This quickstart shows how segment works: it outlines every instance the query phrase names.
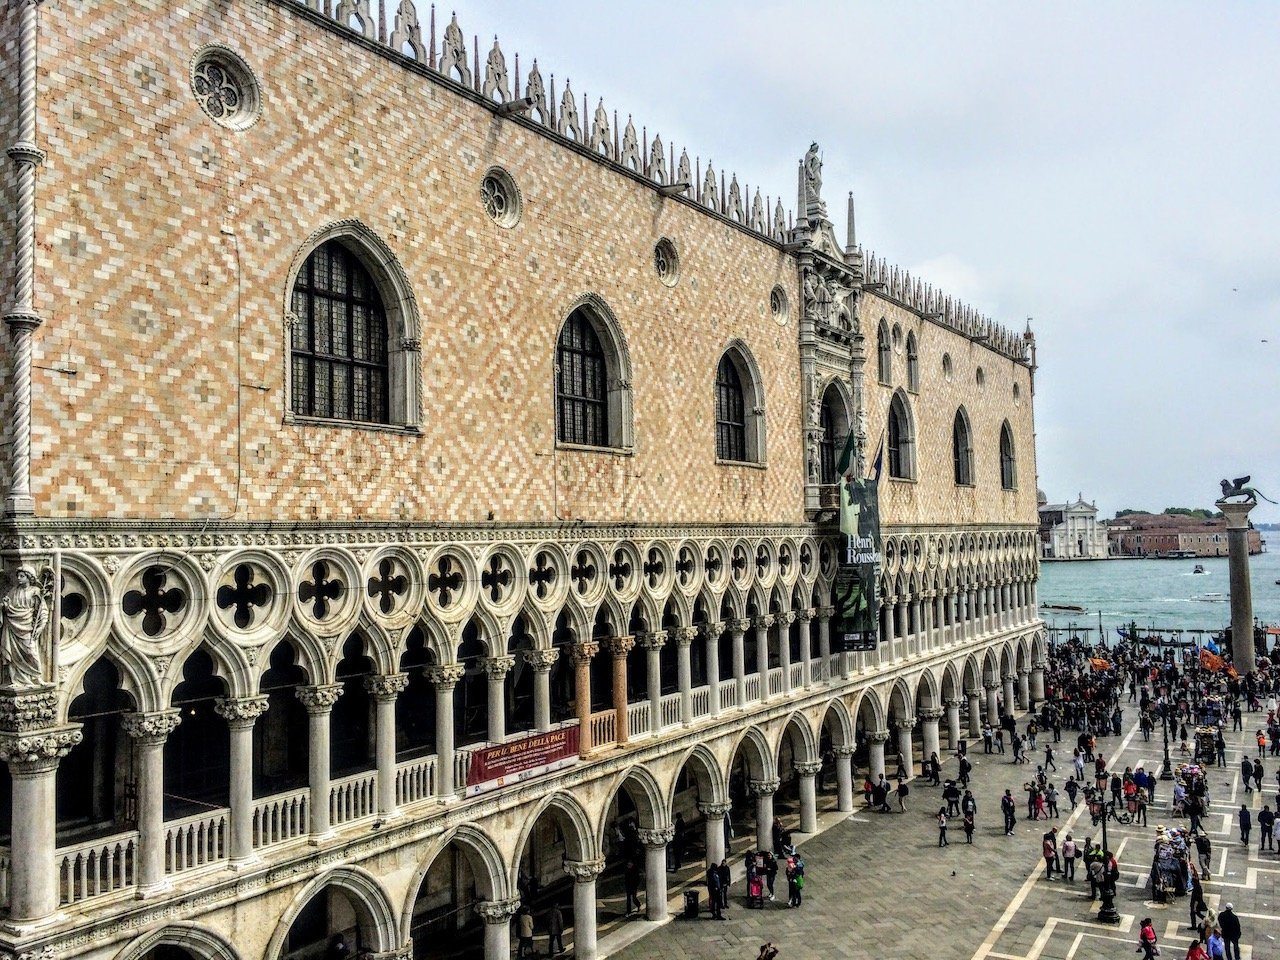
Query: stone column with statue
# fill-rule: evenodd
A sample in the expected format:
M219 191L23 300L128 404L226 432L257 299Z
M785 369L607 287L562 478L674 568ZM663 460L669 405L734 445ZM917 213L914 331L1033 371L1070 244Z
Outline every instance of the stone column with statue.
M1227 519L1232 640L1231 645L1232 664L1240 674L1248 674L1255 669L1256 654L1253 632L1253 616L1249 567L1248 534L1250 527L1248 514L1257 503L1259 497L1271 503L1276 503L1249 485L1251 477L1246 476L1230 481L1224 479L1220 481L1222 495L1215 504Z

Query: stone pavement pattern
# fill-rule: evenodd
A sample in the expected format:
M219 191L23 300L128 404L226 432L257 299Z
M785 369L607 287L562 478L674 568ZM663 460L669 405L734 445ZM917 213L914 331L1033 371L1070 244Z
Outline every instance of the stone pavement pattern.
M1122 874L1116 905L1123 919L1118 928L1097 923L1086 882L1044 881L1038 843L1048 825L1025 820L1025 802L1020 803L1016 837L1003 836L998 799L1006 786L1022 802L1021 787L1034 765L1015 767L1006 755L985 756L978 748L973 789L980 805L973 846L965 846L960 828L949 829L951 847L939 850L935 822L940 790L914 780L906 814L859 813L801 845L808 876L803 908L787 909L784 899L758 911L741 906L742 883L735 883L728 922L675 920L612 955L627 960L646 958L753 958L766 939L780 946L780 960L919 957L931 960L1030 960L1133 956L1138 920L1152 915L1166 957L1182 957L1188 944L1186 897L1160 907L1144 887L1157 823L1187 823L1169 818L1170 783L1160 783L1147 828L1108 824L1109 842L1119 852ZM1205 887L1207 901L1216 909L1231 901L1242 920L1244 958L1274 956L1275 936L1280 936L1280 905L1276 901L1280 855L1257 852L1257 827L1248 853L1239 842L1232 815L1243 799L1257 811L1264 800L1276 809L1275 760L1264 759L1266 796L1245 795L1237 773L1242 750L1253 749L1246 715L1246 732L1228 735L1228 766L1210 771L1212 806L1206 822L1213 839L1215 873ZM1108 758L1117 750L1119 765L1158 767L1162 749L1158 738L1145 744L1136 729L1136 708L1127 705L1125 737L1100 740L1100 748ZM1081 804L1073 821L1064 793L1061 804L1060 837L1071 831L1078 840L1097 834ZM1072 739L1066 730L1059 755L1059 788L1069 774ZM1255 955L1254 942L1266 945Z

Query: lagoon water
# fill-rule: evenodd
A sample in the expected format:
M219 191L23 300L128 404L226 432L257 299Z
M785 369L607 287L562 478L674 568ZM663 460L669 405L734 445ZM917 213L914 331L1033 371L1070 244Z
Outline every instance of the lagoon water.
M1068 613L1041 609L1041 614L1050 626L1064 628L1072 625L1097 628L1100 611L1109 641L1117 639L1115 629L1135 620L1139 627L1221 630L1230 623L1228 561L1224 558L1169 560L1134 559L1041 563L1039 593L1040 603L1067 604L1084 607L1085 613ZM1280 539L1274 532L1265 553L1250 558L1254 615L1270 625L1280 623ZM1205 568L1205 574L1193 574L1197 562Z

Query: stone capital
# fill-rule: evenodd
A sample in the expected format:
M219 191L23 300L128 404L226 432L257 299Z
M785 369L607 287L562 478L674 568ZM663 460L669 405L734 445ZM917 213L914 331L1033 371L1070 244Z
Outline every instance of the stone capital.
M944 701L944 705L949 709L958 709L964 705L964 700L960 698L948 698Z
M408 684L408 675L403 673L393 673L385 675L375 675L366 678L365 683L366 690L377 700L384 701L396 699L398 695L406 689Z
M856 747L851 745L839 745L833 747L833 753L838 758L848 758L853 756L856 751Z
M341 695L343 688L341 684L327 684L304 687L295 688L295 695L304 706L309 714L319 714L328 713Z
M890 734L888 730L876 730L867 732L867 739L873 743L884 743L888 741Z
M794 612L794 621L802 624L808 624L816 617L816 611L811 608Z
M1002 680L1007 683L1015 683L1018 678L1016 673L1011 674L1005 674L1002 676Z
M758 630L766 630L773 626L775 619L774 615L767 614L758 616L752 621L752 625Z
M835 615L835 607L828 605L817 608L817 615L823 619L829 619Z
M646 650L660 650L666 645L667 637L666 633L661 631L640 634L638 638L641 647Z
M698 631L696 627L690 626L683 626L674 628L669 631L669 636L674 639L677 645L686 647L690 646L697 635Z
M22 734L0 734L0 759L8 763L13 776L34 775L56 770L57 762L84 739L79 725L69 725Z
M935 708L922 709L919 714L919 718L922 722L929 723L935 723L939 722L943 715L943 710Z
M499 925L509 923L511 919L519 910L521 902L517 897L513 899L490 901L474 901L473 906L475 911L483 920L487 924L495 924Z
M1225 516L1228 530L1247 530L1249 525L1248 516L1249 512L1256 506L1256 502L1231 502L1220 500L1215 504Z
M1033 671L1039 671L1043 672L1048 666L1047 662L1042 660L1032 664Z
M412 960L413 950L413 946L411 943L401 947L378 953L369 953L370 960Z
M577 883L594 882L604 868L604 860L575 861L566 859L563 863L564 872Z
M215 701L214 709L216 713L228 721L229 726L233 728L240 726L252 726L260 716L266 712L269 706L269 700L267 696L254 696L242 698L220 698Z
M664 847L674 839L675 829L671 824L665 827L654 829L640 829L637 834L642 845L648 847Z
M794 764L795 769L801 777L812 777L817 775L822 769L822 763L819 761L801 761Z
M426 678L436 686L454 686L462 679L465 673L465 668L460 664L445 664L427 667L425 671Z
M992 691L999 690L1001 686L1001 682L994 680L985 680L983 683L983 688L988 691Z
M749 782L749 786L752 793L758 796L765 795L773 795L780 785L780 781L777 777L757 780L754 779Z
M483 661L483 668L489 680L502 680L515 664L515 656L505 655L507 656L490 657Z
M620 636L605 639L602 644L614 658L624 659L635 646L635 638L632 636Z
M596 641L582 641L572 645L570 652L571 657L575 665L589 664L591 660L600 650L600 644Z
M697 804L697 808L706 819L721 819L729 813L731 809L731 804L727 803L702 802Z
M135 713L122 715L121 725L128 736L143 743L162 744L181 722L180 710L172 709L153 713Z
M727 628L727 624L721 621L713 621L705 623L703 629L704 629L706 638L712 641L717 641Z
M57 711L57 695L52 685L20 689L7 688L0 692L0 732L23 733L46 728L54 724Z
M560 657L560 648L555 647L547 649L535 649L523 651L522 655L526 663L536 671L544 672L549 670Z
M913 716L906 716L895 719L896 731L901 732L904 730L910 731L916 724L917 718Z
M744 634L751 626L751 620L743 618L727 620L729 632L739 634Z

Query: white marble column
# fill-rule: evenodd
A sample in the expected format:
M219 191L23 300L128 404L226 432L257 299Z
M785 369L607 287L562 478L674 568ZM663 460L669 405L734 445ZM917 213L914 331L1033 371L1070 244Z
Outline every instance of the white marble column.
M1042 702L1045 698L1045 662L1038 662L1033 665L1030 677L1030 692L1033 699L1038 703Z
M841 812L852 812L854 808L854 786L852 764L852 758L856 748L852 746L834 746L837 787L837 809Z
M1019 708L1025 711L1030 709L1030 671L1026 669L1018 671L1017 690L1017 700Z
M229 795L230 823L230 867L240 869L255 859L253 840L253 732L257 719L267 711L270 701L265 695L243 698L228 698L216 700L215 711L227 721L229 732L229 760L230 772Z
M122 719L122 726L126 734L135 741L138 787L137 818L139 854L137 866L138 897L145 898L169 888L165 868L164 789L164 746L168 737L181 721L179 710L171 709L151 714L126 714Z
M773 796L781 783L777 778L750 781L750 787L756 799L757 843L757 850L772 850L772 825L774 818Z
M1007 713L1011 715L1015 712L1016 696L1016 676L1012 674L1003 675L1003 696L1004 708Z
M508 673L514 666L514 656L487 657L483 665L487 680L487 737L490 743L502 743L506 737L505 698L505 679Z
M707 864L717 864L726 857L724 825L724 819L730 810L730 804L705 802L698 804L698 808L704 819L704 830Z
M681 626L670 631L668 640L673 639L677 646L677 670L681 720L682 726L690 726L693 721L692 675L691 668L691 645L697 634L697 628L690 626Z
M814 835L817 831L817 815L816 776L822 767L820 761L804 761L794 764L799 777L800 821L800 832Z
M718 716L721 709L720 697L719 650L719 641L724 629L724 623L716 621L705 623L704 628L705 657L709 700L709 712L712 717Z
M645 651L646 659L646 682L650 716L650 729L655 735L662 729L662 721L660 705L661 697L661 651L667 641L666 632L656 631L640 635L639 642Z
M775 616L779 649L779 657L782 676L781 690L784 696L792 690L791 672L790 628L795 616L792 611L784 611Z
M649 921L664 921L668 918L667 891L667 847L674 837L674 827L668 826L652 830L644 829L639 830L639 839L645 850L646 916Z
M550 689L549 673L552 667L560 655L560 648L554 647L547 649L524 650L523 655L525 662L534 670L534 724L537 732L548 732L551 726Z
M59 891L55 861L56 835L56 774L59 761L83 740L78 725L52 728L0 734L0 758L8 763L11 777L11 808L13 812L10 837L9 922L16 926L29 926L54 915L59 909ZM35 695L41 720L52 721L56 700L51 692ZM23 696L13 698L19 705L16 710L22 712Z
M968 732L971 739L981 737L982 707L982 695L976 690L967 693L968 709Z
M915 721L915 717L905 717L900 719L897 734L897 745L908 780L914 778L915 772L915 765L912 733Z
M407 688L408 676L402 673L366 677L366 688L375 700L375 756L377 775L378 814L385 819L398 815L396 796L396 704L398 696Z
M869 765L870 777L873 783L886 773L885 764L885 745L890 735L886 729L868 732L869 752Z
M934 708L921 710L920 717L922 728L922 747L923 759L927 760L936 752L941 760L941 753L939 729L939 725L942 715L942 710Z
M812 664L811 625L816 612L812 609L798 611L795 615L796 621L799 625L799 652L802 666L801 671L801 682L803 687L807 689L813 685Z
M564 860L563 869L574 881L573 905L574 921L573 926L574 960L595 960L597 952L596 882L604 867L604 862L600 860L584 861Z
M455 775L454 688L466 673L462 664L446 664L427 668L426 677L434 685L436 701L436 775L437 797L443 800L453 799L456 792Z
M998 726L1000 720L999 699L1000 683L993 681L987 681L983 683L987 696L987 722L993 726Z
M835 672L832 667L831 658L830 625L835 611L833 606L824 606L817 609L818 639L819 658L821 663L821 678L830 682L834 681Z
M745 664L745 646L744 639L745 633L749 626L749 621L745 619L730 620L728 625L731 640L732 665L737 697L737 706L739 710L745 710L747 706L746 702L747 694Z
M484 960L511 960L511 922L519 910L521 900L517 899L490 901L475 901L473 905L476 912L481 918L484 924ZM411 954L406 960L411 960Z
M771 614L755 617L753 622L756 632L756 665L759 678L760 700L763 702L769 698L769 691L768 674L769 670L768 637L769 631L774 622L774 618Z
M296 688L295 693L306 709L309 722L309 779L310 837L312 842L318 842L331 835L330 798L331 789L330 770L330 729L331 709L343 692L341 683Z
M948 749L953 752L957 750L961 737L961 727L960 710L962 702L961 698L949 698L944 702L948 731Z

